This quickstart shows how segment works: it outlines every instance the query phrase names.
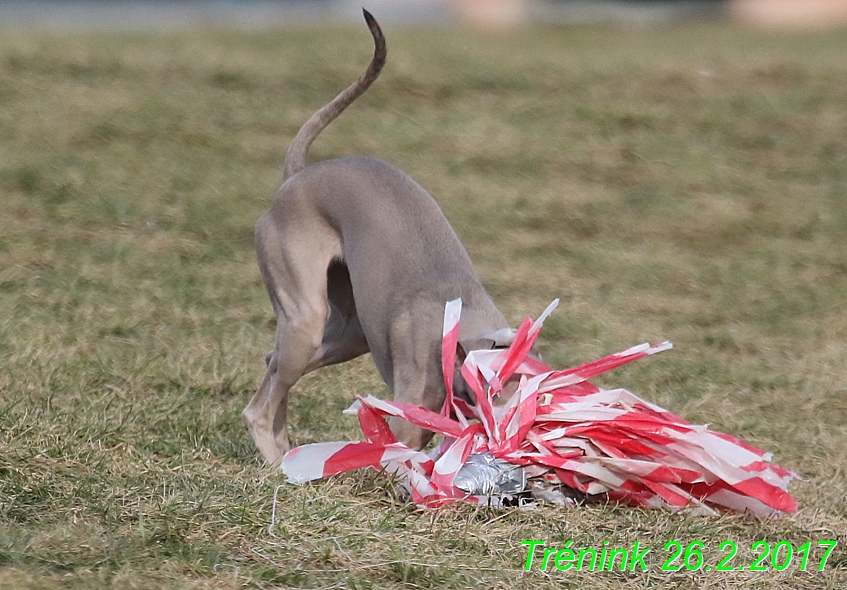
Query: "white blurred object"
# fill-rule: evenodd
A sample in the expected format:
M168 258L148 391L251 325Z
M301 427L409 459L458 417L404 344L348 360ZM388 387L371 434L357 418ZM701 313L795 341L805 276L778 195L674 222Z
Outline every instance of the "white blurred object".
M732 17L742 22L765 27L788 29L815 29L830 28L847 25L847 0L731 0L729 6Z
M573 498L566 495L559 489L555 487L549 487L537 481L532 484L531 491L532 497L544 503L567 506L572 507L576 506L576 502Z
M461 20L469 25L485 28L505 28L521 24L527 19L527 0L453 0L452 5Z

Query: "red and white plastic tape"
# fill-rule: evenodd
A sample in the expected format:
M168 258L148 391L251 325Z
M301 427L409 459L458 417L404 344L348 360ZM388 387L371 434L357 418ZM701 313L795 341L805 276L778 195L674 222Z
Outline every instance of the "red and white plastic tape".
M798 505L786 489L796 475L770 462L771 454L729 436L689 422L623 389L601 390L587 380L626 363L672 348L668 341L654 346L644 344L568 370L556 371L528 356L545 320L559 302L554 300L538 320L525 319L509 349L471 351L462 365L461 374L476 396L474 407L451 395L462 301L457 299L446 304L443 337L442 360L447 396L441 413L406 404L382 400L375 397L360 398L345 413L357 413L366 442L336 442L309 444L290 450L280 465L291 483L301 483L368 466L394 473L406 484L416 504L432 507L460 500L488 503L492 498L470 495L452 484L455 477L471 453L487 453L523 467L528 476L550 485L562 484L588 495L604 494L611 500L652 508L697 508L710 514L714 507L766 516L781 512L795 512ZM385 416L398 416L444 437L444 441L428 455L399 443L388 427ZM493 403L508 381L518 382L517 390L504 405Z

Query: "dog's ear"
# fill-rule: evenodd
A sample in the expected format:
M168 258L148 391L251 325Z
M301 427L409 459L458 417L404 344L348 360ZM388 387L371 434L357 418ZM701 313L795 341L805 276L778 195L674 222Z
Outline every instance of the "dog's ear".
M512 343L518 331L511 328L504 328L495 331L489 332L478 337L459 341L458 346L457 362L460 366L464 361L468 353L473 350L484 350L498 348L508 348Z
M459 341L456 363L457 369L461 367L468 353L473 350L479 350L507 348L511 346L518 331L512 328L504 328L490 332L476 338ZM542 356L538 350L536 342L532 347L529 353L530 357L543 362Z
M493 343L486 348L508 348L513 342L517 334L517 330L512 328L503 328L486 334L481 337L484 339L489 340Z

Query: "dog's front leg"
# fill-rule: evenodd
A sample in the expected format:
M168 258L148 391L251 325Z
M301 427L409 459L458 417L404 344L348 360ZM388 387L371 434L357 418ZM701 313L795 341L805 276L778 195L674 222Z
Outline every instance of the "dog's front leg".
M394 376L394 397L395 401L423 407L435 412L439 412L444 400L444 384L439 385L437 378L433 384L431 376L427 374L426 366L411 366L395 367ZM433 432L414 425L399 417L389 417L388 422L390 428L399 441L414 449L421 449L433 438Z

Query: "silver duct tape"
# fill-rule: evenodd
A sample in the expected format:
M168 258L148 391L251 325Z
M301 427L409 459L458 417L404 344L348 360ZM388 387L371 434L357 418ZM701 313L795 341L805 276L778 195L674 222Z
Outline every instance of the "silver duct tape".
M527 480L523 467L495 457L486 452L470 455L453 480L453 484L460 489L473 495L510 494L520 493L526 488Z

